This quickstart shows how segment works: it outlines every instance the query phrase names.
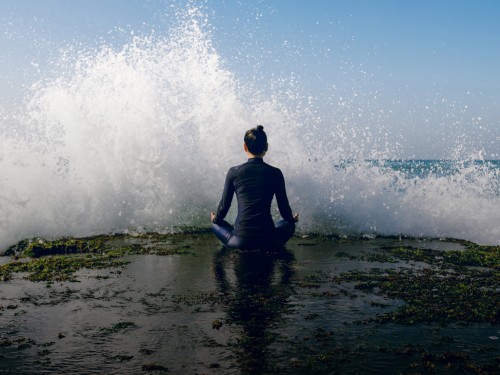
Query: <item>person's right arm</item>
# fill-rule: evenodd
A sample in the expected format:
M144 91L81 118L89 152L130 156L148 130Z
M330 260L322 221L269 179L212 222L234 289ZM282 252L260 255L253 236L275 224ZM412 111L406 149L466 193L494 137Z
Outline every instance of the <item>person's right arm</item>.
M275 191L278 208L283 219L292 224L298 221L298 214L292 214L292 210L291 210L286 192L285 183L283 175L281 171L277 174L277 190Z
M221 200L218 207L217 212L213 221L216 224L221 224L227 214L232 202L232 200L234 193L234 185L233 181L234 175L234 170L232 167L227 173L222 196Z

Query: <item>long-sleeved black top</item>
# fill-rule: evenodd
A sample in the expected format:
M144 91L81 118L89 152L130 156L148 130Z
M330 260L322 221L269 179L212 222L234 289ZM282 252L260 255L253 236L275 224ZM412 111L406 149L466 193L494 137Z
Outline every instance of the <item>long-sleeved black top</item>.
M287 197L284 178L281 170L265 163L262 158L251 158L245 164L230 168L227 174L223 194L213 223L221 225L230 207L234 193L236 193L238 204L238 213L235 223L233 235L244 237L258 237L271 235L275 227L270 211L272 200L275 195L281 217L291 223L295 222Z

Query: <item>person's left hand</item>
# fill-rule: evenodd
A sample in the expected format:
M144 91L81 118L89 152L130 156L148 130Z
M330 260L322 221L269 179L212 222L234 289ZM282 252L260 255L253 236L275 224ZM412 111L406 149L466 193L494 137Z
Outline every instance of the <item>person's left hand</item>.
M216 216L215 212L211 212L210 214L210 218L211 222L213 222Z

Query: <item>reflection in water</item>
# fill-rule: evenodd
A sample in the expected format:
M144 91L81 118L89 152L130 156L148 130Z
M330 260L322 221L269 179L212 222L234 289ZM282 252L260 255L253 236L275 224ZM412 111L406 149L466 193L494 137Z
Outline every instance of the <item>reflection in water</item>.
M167 368L171 374L355 374L436 373L461 374L465 372L498 373L498 360L500 352L498 326L489 323L467 324L380 324L376 318L402 307L403 302L381 293L367 283L349 281L349 276L398 272L402 269L419 271L433 267L423 261L413 264L387 256L386 248L401 248L451 250L458 246L450 242L416 240L380 239L358 241L292 238L288 245L294 255L287 251L274 254L256 252L246 253L219 249L211 233L176 238L173 246L180 248L188 247L196 255L131 255L126 258L131 263L122 269L83 270L77 274L79 283L59 282L48 285L23 279L23 274L15 275L11 281L0 283L0 374L146 374L145 368ZM161 245L153 238L132 238L129 244L138 244L145 249ZM211 328L218 318L223 324L220 330ZM473 269L475 277L479 276L480 269ZM346 281L338 281L344 273ZM435 359L427 365L426 358Z
M224 297L224 307L226 318L226 323L241 329L241 338L236 345L242 350L240 363L242 372L261 373L272 365L270 345L278 338L275 330L287 308L287 300L292 292L291 280L294 274L292 266L294 259L294 254L285 249L276 252L256 251L239 251L229 250L223 247L214 256L214 271L218 290ZM235 277L232 281L229 273L232 267Z

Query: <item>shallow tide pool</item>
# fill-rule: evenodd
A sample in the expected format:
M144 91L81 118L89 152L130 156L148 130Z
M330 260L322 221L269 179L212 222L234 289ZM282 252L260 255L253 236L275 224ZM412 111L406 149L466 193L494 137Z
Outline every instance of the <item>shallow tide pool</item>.
M125 267L77 271L77 282L34 282L24 279L25 274L17 274L9 281L0 282L0 373L19 374L69 373L78 374L107 373L132 374L154 372L201 374L282 373L312 374L405 373L437 372L455 374L473 371L474 367L486 373L494 373L498 369L500 354L500 325L491 323L433 322L413 324L377 320L376 318L401 307L405 302L380 293L376 287L361 288L357 283L334 278L347 272L409 268L415 270L432 267L425 262L396 259L383 252L386 247L402 246L443 251L463 248L457 242L385 239L343 241L338 239L292 238L285 252L241 252L224 250L209 233L182 237L175 245L188 249L188 253L180 255L127 255ZM152 246L154 239L123 238L114 246L129 245Z

